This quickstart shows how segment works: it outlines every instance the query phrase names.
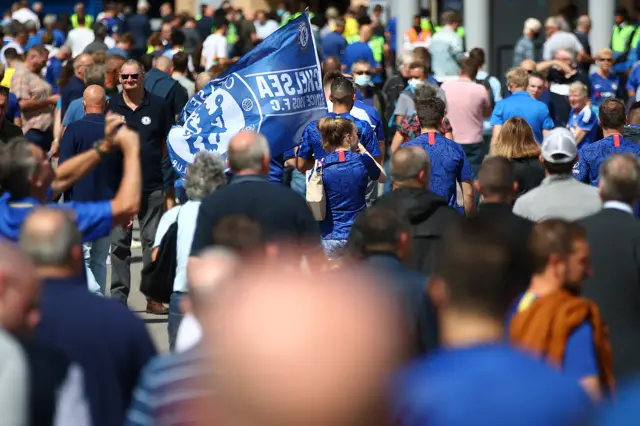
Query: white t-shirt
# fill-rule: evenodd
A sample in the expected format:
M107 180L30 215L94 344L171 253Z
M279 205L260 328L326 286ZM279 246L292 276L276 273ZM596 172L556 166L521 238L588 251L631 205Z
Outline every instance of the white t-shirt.
M95 37L94 32L90 29L82 27L78 27L69 31L66 43L72 51L72 57L74 58L83 53L85 49L88 45L94 41Z
M199 201L189 201L183 205L175 207L164 213L159 223L156 233L153 247L155 248L160 246L161 241L171 224L178 220L177 255L177 266L174 284L173 291L178 292L188 292L186 269L195 231L196 224L200 203Z
M209 70L215 63L214 58L218 59L221 58L228 58L228 45L226 37L222 35L214 33L214 34L209 35L203 43L202 54L206 61L205 66L205 70Z
M21 45L14 40L13 39L9 39L9 40L0 50L0 61L6 67L8 66L4 53L7 49L12 48L16 49L17 54L21 54L25 53Z
M254 25L256 29L256 34L257 38L263 40L280 28L277 22L273 20L267 20L264 24L260 24L258 20L254 21Z
M29 21L33 21L36 25L37 29L40 29L40 21L37 14L28 8L22 8L12 13L12 19L18 21L23 24Z
M175 350L178 353L184 352L192 348L199 343L202 337L202 329L196 317L190 313L184 314L184 316L179 326L176 337Z

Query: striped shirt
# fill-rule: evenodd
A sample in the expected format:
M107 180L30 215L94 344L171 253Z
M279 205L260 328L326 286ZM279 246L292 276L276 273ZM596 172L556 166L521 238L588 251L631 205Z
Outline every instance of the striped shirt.
M199 349L199 346L185 352L158 356L150 361L143 371L133 396L132 402L124 426L185 426L198 424L198 414L200 410L196 409L202 399L210 394L203 377L204 368L200 364L206 359Z

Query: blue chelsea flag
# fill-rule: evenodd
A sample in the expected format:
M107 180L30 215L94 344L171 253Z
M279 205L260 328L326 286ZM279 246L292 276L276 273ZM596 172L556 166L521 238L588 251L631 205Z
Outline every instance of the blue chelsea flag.
M189 101L179 117L178 124L171 129L168 136L168 147L173 167L179 175L183 176L187 166L200 150L213 151L225 156L230 139L241 130L252 130L264 134L269 142L272 156L279 155L300 143L302 132L307 124L324 116L327 111L320 71L320 66L307 12L278 30L245 55L235 64L206 86Z

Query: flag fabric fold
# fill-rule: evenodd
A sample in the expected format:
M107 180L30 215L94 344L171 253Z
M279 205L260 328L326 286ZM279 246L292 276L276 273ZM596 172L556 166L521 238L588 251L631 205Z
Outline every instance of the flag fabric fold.
M191 98L179 116L178 123L169 133L167 143L172 165L178 175L183 176L187 165L192 162L196 154L202 150L216 152L225 157L230 139L241 130L251 130L264 134L269 142L272 157L278 155L299 144L304 127L311 121L318 119L327 113L327 105L324 95L319 61L308 15L306 12L278 30L245 55L236 63Z

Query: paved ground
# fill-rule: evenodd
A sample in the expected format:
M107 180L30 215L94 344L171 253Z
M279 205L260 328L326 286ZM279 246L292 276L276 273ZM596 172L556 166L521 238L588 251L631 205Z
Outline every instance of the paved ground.
M146 304L146 300L140 291L140 273L142 266L141 255L142 257L141 249L133 249L132 254L131 277L132 281L131 285L132 287L128 302L129 308L140 316L145 322L158 351L159 352L168 352L167 322L167 315L150 315L145 313ZM110 283L110 272L111 268L108 264L108 274L107 283Z

